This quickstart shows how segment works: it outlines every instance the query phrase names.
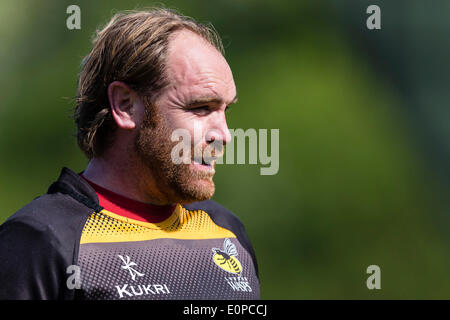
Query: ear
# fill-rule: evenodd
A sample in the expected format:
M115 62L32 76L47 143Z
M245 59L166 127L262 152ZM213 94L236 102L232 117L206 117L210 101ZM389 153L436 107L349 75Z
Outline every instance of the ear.
M127 130L133 130L137 126L136 117L136 110L134 110L134 100L136 96L131 88L127 87L129 86L124 83L119 81L113 81L108 87L107 93L110 104L112 115L118 127Z

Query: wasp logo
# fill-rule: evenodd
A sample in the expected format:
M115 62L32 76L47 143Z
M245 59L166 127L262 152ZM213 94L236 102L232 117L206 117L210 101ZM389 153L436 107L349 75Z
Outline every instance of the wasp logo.
M130 273L132 280L135 281L136 276L142 277L144 274L139 272L133 268L131 267L133 266L137 266L137 264L136 263L131 261L130 257L126 255L126 260L122 255L118 255L118 256L122 261L125 265L122 266L122 269L128 270Z
M213 254L213 260L217 266L230 273L236 274L240 275L242 271L242 267L238 259L236 258L238 255L236 247L227 237L224 241L224 246L223 250L216 248L212 248Z

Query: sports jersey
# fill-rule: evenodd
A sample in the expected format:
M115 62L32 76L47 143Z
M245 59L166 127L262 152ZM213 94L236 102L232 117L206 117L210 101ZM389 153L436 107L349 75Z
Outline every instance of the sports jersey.
M118 194L99 185L93 182L82 175L79 175L85 180L86 180L95 191L99 200L99 205L109 212L113 212L121 216L144 222L153 222L151 223L161 222L167 219L172 214L176 207L176 204L168 205L156 205L140 202Z
M146 222L128 218L107 210L100 205L95 190L76 173L64 167L60 176L50 187L46 194L37 198L9 218L0 228L0 299L120 299L260 299L258 269L255 254L240 220L225 208L210 200L184 205L177 203L172 213L164 220L159 222Z

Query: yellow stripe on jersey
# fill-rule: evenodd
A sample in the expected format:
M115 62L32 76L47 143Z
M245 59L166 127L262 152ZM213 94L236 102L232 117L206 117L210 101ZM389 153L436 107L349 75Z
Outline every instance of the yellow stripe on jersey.
M80 244L91 243L122 242L151 240L163 238L180 239L202 239L225 238L237 238L232 232L215 224L206 212L201 210L189 211L178 204L172 214L165 220L159 223L149 223L136 220L121 216L103 209L100 213L95 212L91 214L87 220L83 229Z

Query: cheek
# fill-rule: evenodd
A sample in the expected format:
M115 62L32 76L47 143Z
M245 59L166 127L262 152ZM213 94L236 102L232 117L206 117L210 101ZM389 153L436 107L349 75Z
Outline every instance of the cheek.
M190 138L190 142L195 145L201 144L205 139L205 135L207 132L208 126L208 122L206 117L199 117L188 113L186 114L174 115L168 119L168 127L170 127L172 131L179 130L183 130L188 134Z

